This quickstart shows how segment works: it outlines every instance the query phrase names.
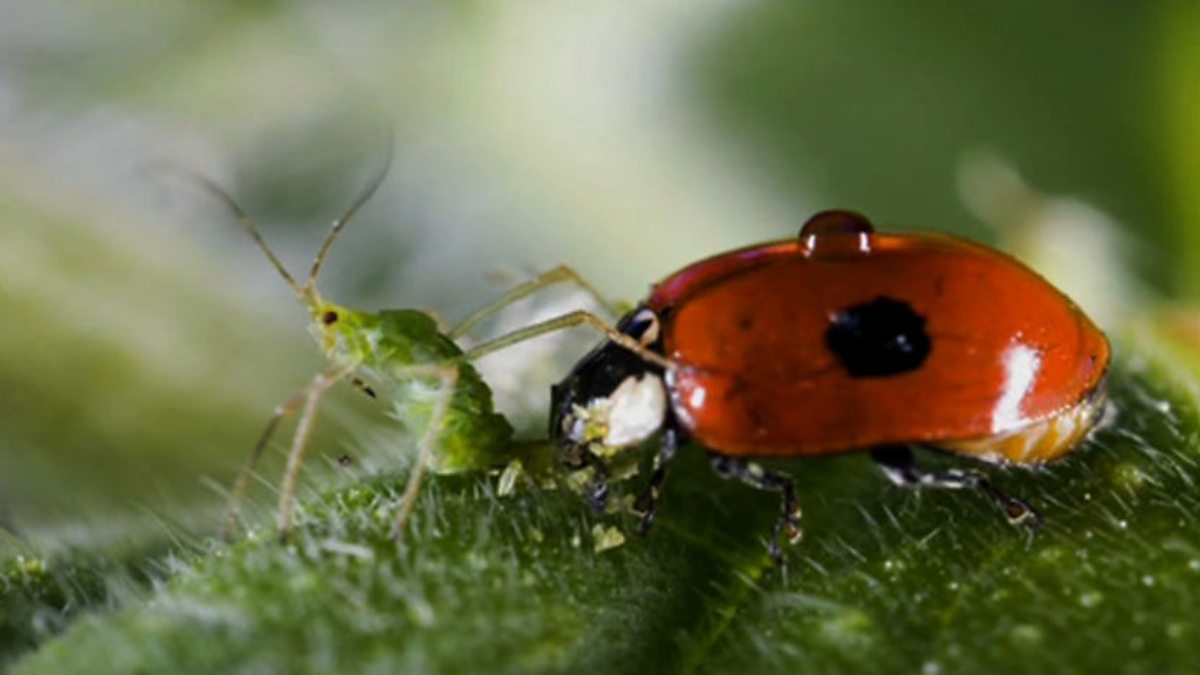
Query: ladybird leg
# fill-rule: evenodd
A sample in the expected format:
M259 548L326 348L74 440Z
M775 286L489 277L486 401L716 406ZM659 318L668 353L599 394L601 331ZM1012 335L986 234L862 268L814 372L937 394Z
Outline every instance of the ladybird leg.
M634 503L634 510L642 516L638 528L638 535L645 536L648 532L654 519L657 503L666 475L666 467L675 456L678 448L681 443L681 433L673 427L668 427L662 434L659 452L655 455L653 465L653 472L645 489L639 494Z
M578 448L578 451L565 458L562 463L569 471L576 472L591 468L593 472L592 484L588 487L587 496L589 505L594 513L599 514L604 512L610 492L609 483L610 474L607 467L602 460L586 448Z
M608 468L601 459L589 451L585 451L583 455L583 469L590 466L593 470L593 480L588 490L587 496L590 509L596 514L601 514L605 511L610 493L609 478L610 478Z
M484 320L516 302L554 284L561 283L571 283L585 291L597 305L613 316L620 316L619 308L605 298L597 288L568 266L560 265L512 288L503 295L476 312L451 329L447 335L452 339L456 339L466 334Z
M1025 526L1032 534L1040 530L1044 522L1040 513L1025 501L1008 495L996 488L986 476L979 472L955 469L932 471L918 467L911 448L900 446L892 446L874 449L870 455L888 478L896 485L915 488L926 487L950 489L974 489L981 493L1002 510L1010 522Z
M780 492L782 496L781 513L775 524L769 547L770 556L777 561L783 560L778 543L780 533L786 529L789 544L797 544L803 536L800 526L801 511L796 498L793 479L785 474L767 469L756 463L733 457L710 453L713 470L722 478L735 478L755 488Z

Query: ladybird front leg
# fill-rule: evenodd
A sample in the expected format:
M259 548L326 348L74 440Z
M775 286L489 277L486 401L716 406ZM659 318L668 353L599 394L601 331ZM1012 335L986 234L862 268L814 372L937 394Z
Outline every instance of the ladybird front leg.
M1036 534L1043 526L1044 520L1040 513L1025 501L1006 494L996 488L986 476L979 472L954 469L931 471L917 465L911 448L904 446L889 446L871 450L872 458L888 478L896 485L914 488L927 487L949 489L974 489L981 493L1002 510L1011 523L1024 526L1031 534Z
M585 463L593 468L593 479L587 493L588 502L591 509L596 515L603 514L606 509L610 492L608 467L598 457L587 451Z
M569 471L576 472L592 468L592 480L587 489L586 495L591 510L596 514L601 514L606 510L610 489L609 482L610 474L606 464L586 447L580 447L577 452L563 460L563 464Z
M780 533L786 529L789 544L797 544L801 539L803 534L800 526L801 511L796 498L793 479L785 474L767 469L756 463L715 453L710 453L712 469L722 478L735 478L753 487L763 490L778 491L782 494L781 513L775 524L769 546L769 553L774 560L781 563L782 557L778 542Z
M675 428L669 427L662 433L659 452L654 456L653 472L647 485L634 502L634 509L641 517L638 528L638 534L643 537L648 533L654 518L657 504L666 475L666 467L675 456L682 439L682 433Z

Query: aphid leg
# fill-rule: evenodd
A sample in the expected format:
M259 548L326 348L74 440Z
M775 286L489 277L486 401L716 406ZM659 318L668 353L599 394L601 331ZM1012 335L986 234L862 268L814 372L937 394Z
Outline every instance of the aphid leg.
M673 364L670 360L640 344L637 339L620 332L592 313L578 310L520 329L485 342L466 352L460 359L467 361L473 361L485 355L542 335L582 325L588 326L604 334L612 341L633 352L649 363L665 369L671 369Z
M653 472L647 486L634 502L634 510L642 516L638 528L638 534L644 536L648 533L654 519L657 503L666 475L666 467L675 456L680 443L680 432L670 426L662 433L659 452L654 456Z
M249 486L249 481L269 442L281 421L292 414L304 399L308 387L306 387L275 408L270 419L253 448L251 455L239 473L231 490L227 512L221 531L221 538L228 539L231 535L239 514L239 504Z
M277 523L280 540L285 542L289 532L295 492L303 459L319 409L321 399L331 386L347 375L353 368L349 366L344 366L318 374L300 394L304 405L293 438L281 487Z
M269 421L254 446L250 456L238 475L231 490L227 512L220 534L222 538L228 539L231 535L239 514L239 504L249 487L249 483L256 467L280 423L294 412L305 399L308 391L322 378L331 378L335 380L346 373L344 367L318 374L309 385L297 392L275 408Z
M1010 522L1024 526L1033 534L1040 530L1044 522L1043 518L1037 510L1021 499L1007 495L995 487L985 475L974 471L951 469L936 471L925 470L917 465L912 450L905 446L889 446L872 450L872 457L887 477L896 485L917 488L926 487L950 489L974 489L981 493L1002 510Z
M508 306L551 285L567 282L574 284L589 294L597 304L615 317L619 314L617 308L604 297L597 288L587 281L573 269L564 265L560 265L512 288L506 293L473 314L446 333L452 339L456 339L466 334L481 322Z
M433 452L455 390L460 372L457 364L445 365L417 365L401 370L399 376L424 377L436 377L439 381L439 389L425 430L421 438L417 457L412 466L407 484L401 499L400 509L393 527L392 536L397 537L401 534L415 506L422 480Z
M759 464L742 459L712 453L710 456L713 469L721 478L735 478L758 489L778 491L782 494L781 513L775 525L769 547L769 553L778 563L782 558L778 542L780 533L786 529L789 544L798 543L802 537L802 531L800 527L801 510L796 499L793 480L787 475L766 469Z

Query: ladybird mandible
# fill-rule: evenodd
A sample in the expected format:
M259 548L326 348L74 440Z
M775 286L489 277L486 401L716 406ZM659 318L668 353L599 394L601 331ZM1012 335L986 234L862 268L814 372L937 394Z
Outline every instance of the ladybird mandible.
M781 493L784 504L770 543L776 557L780 532L798 542L800 513L790 477L751 462L868 450L889 479L906 487L975 488L1000 508L1009 519L1036 530L1043 519L1032 506L995 488L982 473L970 470L927 470L914 463L912 446L922 446L1002 465L1035 465L1055 459L1077 445L1099 420L1110 353L1105 336L1071 300L1013 257L958 237L927 233L880 233L861 215L847 211L825 211L809 219L798 237L734 250L690 265L654 286L651 295L618 322L616 329L667 360L664 367L608 339L586 355L552 391L550 432L569 467L594 467L593 506L601 507L608 490L602 457L660 436L650 483L635 502L643 532L650 526L668 462L687 438L707 449L717 474Z

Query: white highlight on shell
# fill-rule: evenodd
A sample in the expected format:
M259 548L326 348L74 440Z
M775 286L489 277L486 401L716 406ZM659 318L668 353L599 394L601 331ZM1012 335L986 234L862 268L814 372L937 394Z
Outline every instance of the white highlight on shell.
M1021 402L1032 387L1041 367L1041 360L1037 351L1023 344L1014 344L1004 353L1003 360L1005 379L1001 395L993 410L992 427L994 433L1003 432L1021 426L1026 420L1020 409Z

